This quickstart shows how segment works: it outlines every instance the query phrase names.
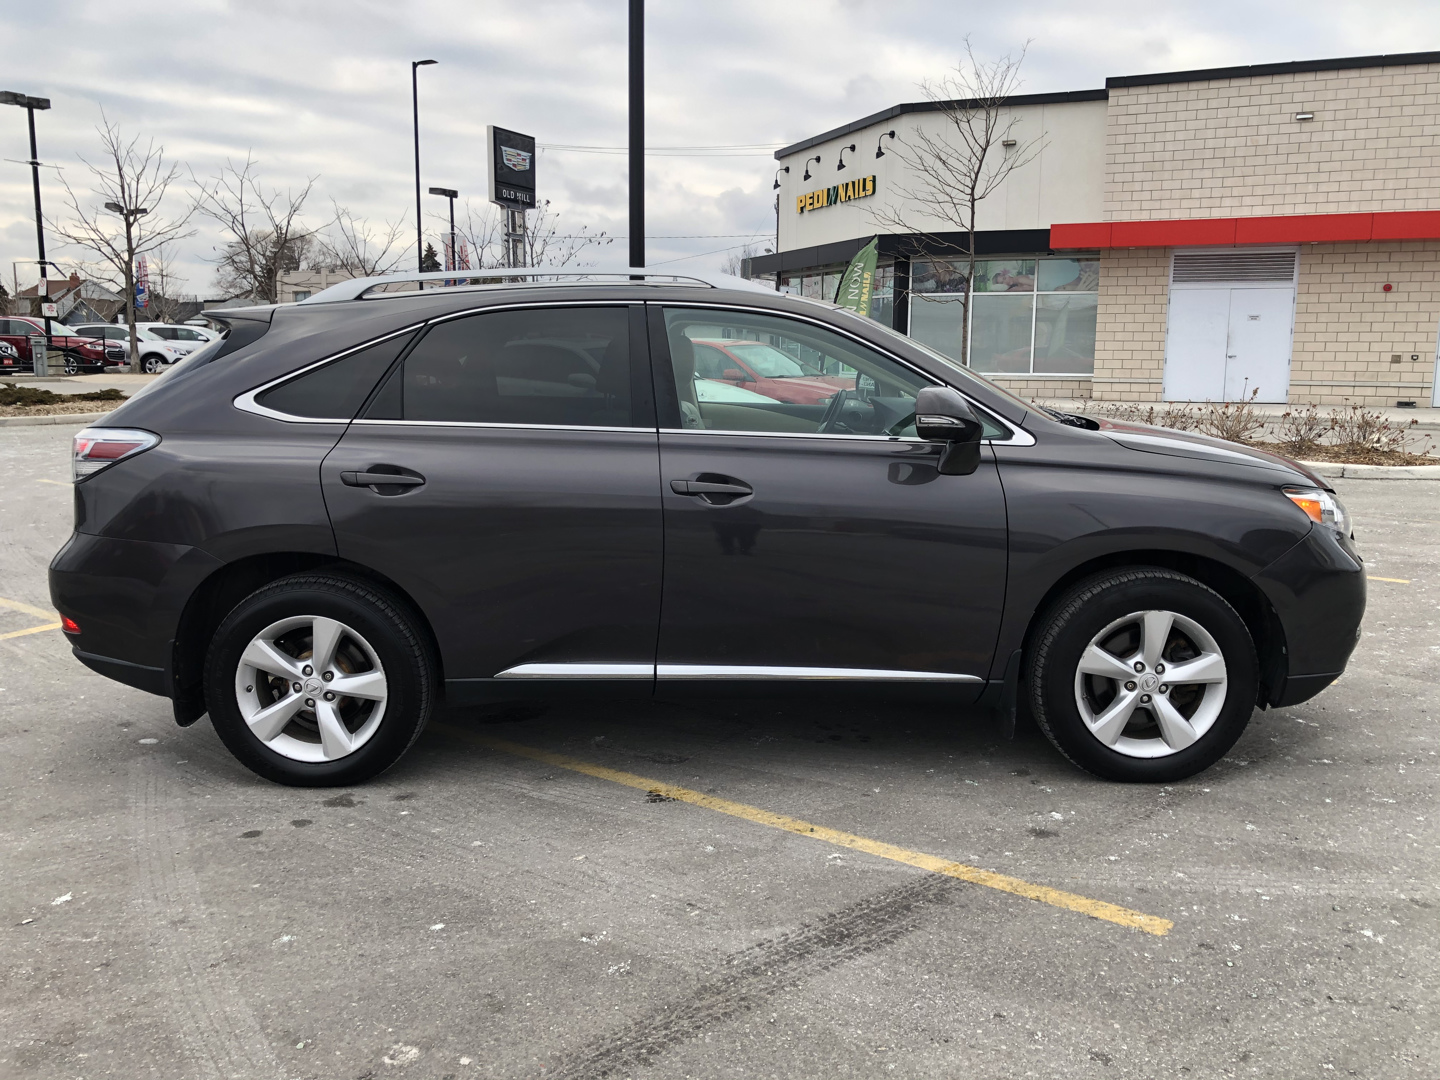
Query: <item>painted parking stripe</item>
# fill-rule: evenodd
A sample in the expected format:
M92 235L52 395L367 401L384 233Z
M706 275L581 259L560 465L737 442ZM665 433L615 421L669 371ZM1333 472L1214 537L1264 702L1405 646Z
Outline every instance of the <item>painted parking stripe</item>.
M1173 921L1027 881L782 815L773 812L540 749L474 733L445 724L443 730L487 747L712 810L762 825L898 862L1159 936L1167 934L1173 927Z
M61 621L56 621L56 613L21 602L0 597L0 608L5 608L47 620L46 624L6 633L0 635L0 641L58 629L62 626Z
M1367 580L1403 584L1410 584L1412 580L1374 576L1367 576Z

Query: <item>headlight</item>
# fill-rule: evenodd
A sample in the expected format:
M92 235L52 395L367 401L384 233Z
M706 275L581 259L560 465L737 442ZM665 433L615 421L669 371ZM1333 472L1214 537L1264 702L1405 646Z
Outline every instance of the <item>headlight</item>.
M1332 493L1320 489L1310 488L1286 488L1283 493L1315 523L1329 527L1344 535L1349 529L1347 516L1344 507Z

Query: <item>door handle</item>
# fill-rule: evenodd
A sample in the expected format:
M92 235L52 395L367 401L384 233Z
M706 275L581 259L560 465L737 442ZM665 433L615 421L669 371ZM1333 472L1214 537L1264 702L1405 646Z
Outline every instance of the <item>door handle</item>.
M675 494L695 496L708 495L753 495L753 489L744 483L720 483L694 480L690 481L680 480L672 480L669 485Z
M387 487L410 488L425 484L425 479L417 475L367 471L342 471L340 475L342 483L348 486L378 488L383 486Z

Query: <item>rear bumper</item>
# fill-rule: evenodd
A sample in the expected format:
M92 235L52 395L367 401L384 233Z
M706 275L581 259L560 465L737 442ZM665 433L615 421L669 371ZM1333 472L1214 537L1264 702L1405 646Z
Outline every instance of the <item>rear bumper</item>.
M80 634L68 635L77 659L100 674L151 693L172 697L173 644L182 611L197 586L221 564L213 557L190 546L115 539L76 532L52 561L49 574L51 596L56 610L79 624Z
M1283 627L1285 647L1285 679L1273 689L1271 705L1286 706L1310 699L1341 675L1358 641L1366 603L1365 569L1350 544L1328 529L1316 527L1303 540L1253 579L1270 601Z

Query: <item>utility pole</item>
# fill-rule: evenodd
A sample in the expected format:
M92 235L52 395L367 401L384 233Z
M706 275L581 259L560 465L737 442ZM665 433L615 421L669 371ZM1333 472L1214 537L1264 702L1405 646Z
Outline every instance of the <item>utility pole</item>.
M418 67L438 64L436 60L428 59L419 61L412 61L412 98L414 142L416 216L417 230L417 270L423 271L424 256L420 169L420 150L418 116Z
M645 234L644 148L645 144L644 103L644 0L629 0L629 134L628 145L629 167L629 203L630 267L645 267Z
M40 281L38 290L41 305L49 302L47 263L43 230L38 156L34 112L38 109L47 111L51 106L50 99L34 97L16 92L0 92L0 103L21 106L27 109L30 155L35 211ZM44 314L44 322L47 338L51 335L52 329L50 317Z

